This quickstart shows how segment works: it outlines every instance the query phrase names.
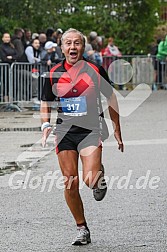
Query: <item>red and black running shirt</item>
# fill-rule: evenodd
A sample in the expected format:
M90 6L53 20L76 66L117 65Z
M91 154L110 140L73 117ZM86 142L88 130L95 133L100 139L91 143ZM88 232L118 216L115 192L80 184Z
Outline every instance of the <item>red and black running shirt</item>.
M69 65L65 60L55 65L50 71L49 76L45 80L41 100L50 102L55 100L57 97L59 101L58 112L58 119L57 130L64 131L68 131L71 126L75 126L79 128L92 130L99 132L99 116L102 112L100 93L102 93L108 99L111 95L113 90L109 79L107 74L102 66L99 66L93 62L83 59L85 60L81 60L74 65ZM75 114L66 112L72 112L73 108L75 113L77 109L81 109Z

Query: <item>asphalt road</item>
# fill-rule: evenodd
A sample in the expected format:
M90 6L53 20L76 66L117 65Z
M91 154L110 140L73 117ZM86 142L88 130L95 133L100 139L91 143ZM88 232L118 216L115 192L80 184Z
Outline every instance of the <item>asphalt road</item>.
M95 202L92 195L92 191L85 186L81 186L81 193L85 208L85 213L91 233L92 244L82 247L74 247L70 244L76 234L75 224L64 200L61 177L57 160L54 150L54 135L50 136L46 150L42 149L40 143L41 134L39 130L40 124L39 113L31 111L21 112L0 113L0 154L0 248L0 252L65 252L86 251L99 252L167 252L167 183L166 177L167 173L167 91L155 91L129 116L121 117L122 133L125 144L125 153L119 153L113 135L103 146L103 162L106 169L106 174L108 181L108 192L103 202ZM50 179L46 180L47 175L57 175L52 184Z

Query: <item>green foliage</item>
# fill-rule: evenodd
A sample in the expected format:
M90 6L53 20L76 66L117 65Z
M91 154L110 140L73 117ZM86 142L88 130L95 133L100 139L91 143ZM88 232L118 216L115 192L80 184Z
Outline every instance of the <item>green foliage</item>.
M15 27L30 28L34 32L44 31L49 27L53 27L54 29L61 28L65 30L71 27L77 28L87 35L93 30L107 38L113 36L115 40L115 44L117 44L121 50L123 54L138 54L147 52L147 48L153 39L154 28L157 26L158 20L154 13L159 11L159 0L136 0L132 1L126 0L123 1L101 0L102 1L90 0L83 1L79 0L55 0L4 0L0 0L1 9L0 10L0 31L1 35L5 31L13 32Z

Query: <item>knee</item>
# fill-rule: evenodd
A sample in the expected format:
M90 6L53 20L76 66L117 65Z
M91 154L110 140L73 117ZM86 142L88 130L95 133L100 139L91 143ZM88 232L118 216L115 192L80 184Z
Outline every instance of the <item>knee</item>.
M101 171L96 172L90 171L85 175L83 176L83 180L86 185L90 188L91 188L91 189L95 187L98 182L98 181L101 176Z
M78 176L68 175L69 176L64 176L64 180L65 190L69 192L67 193L74 193L79 190L79 178Z

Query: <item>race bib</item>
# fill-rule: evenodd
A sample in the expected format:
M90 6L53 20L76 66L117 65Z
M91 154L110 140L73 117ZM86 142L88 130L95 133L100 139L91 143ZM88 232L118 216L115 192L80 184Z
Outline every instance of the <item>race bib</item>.
M87 108L86 97L84 96L79 96L81 97L64 98L60 98L61 108L62 106L62 112L65 114L63 115L74 116L82 116L87 114Z

